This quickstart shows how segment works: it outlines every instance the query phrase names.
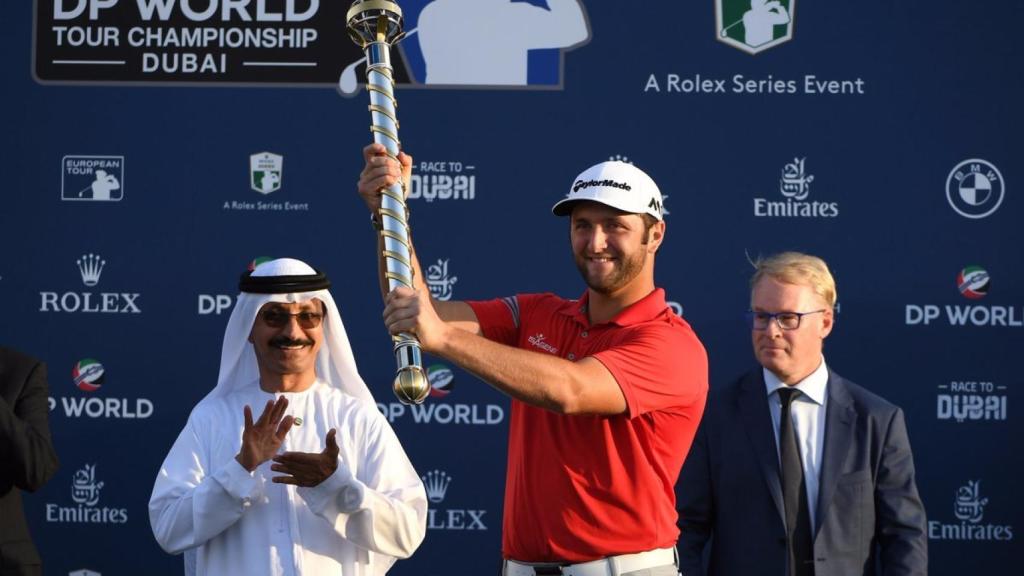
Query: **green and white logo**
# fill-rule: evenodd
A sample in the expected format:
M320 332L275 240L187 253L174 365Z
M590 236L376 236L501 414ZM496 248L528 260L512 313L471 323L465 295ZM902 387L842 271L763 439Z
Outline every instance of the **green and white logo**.
M776 46L792 39L794 14L796 0L715 0L717 36L720 41L751 54L755 54Z
M250 180L252 189L262 194L269 194L281 189L283 166L283 156L267 152L262 152L250 155Z

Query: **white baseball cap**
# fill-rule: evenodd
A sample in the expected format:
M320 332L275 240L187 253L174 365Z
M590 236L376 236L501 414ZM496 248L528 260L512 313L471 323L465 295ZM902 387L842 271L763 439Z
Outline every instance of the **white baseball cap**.
M645 173L631 164L619 161L606 161L588 168L575 179L568 195L553 206L552 211L555 215L562 216L570 214L573 207L578 201L595 201L628 213L641 214L649 214L659 220L663 220L662 196L655 182Z

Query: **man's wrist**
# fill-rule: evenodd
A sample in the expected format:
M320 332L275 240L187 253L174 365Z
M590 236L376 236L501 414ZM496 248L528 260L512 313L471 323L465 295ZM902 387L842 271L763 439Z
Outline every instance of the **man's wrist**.
M246 460L241 453L236 455L235 460L247 471L251 473L259 466L257 464L251 466L247 464Z

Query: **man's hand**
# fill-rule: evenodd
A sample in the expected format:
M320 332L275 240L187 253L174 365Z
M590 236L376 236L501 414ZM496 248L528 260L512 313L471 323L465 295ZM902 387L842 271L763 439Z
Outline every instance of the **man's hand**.
M387 156L385 146L375 143L367 146L363 149L365 165L358 182L358 192L372 213L376 214L381 204L380 198L381 190L397 182L403 182L407 186L411 179L413 158L403 152L398 153L401 164Z
M275 483L290 484L303 487L317 486L333 474L337 467L339 448L336 442L336 429L331 429L326 435L326 448L320 453L287 452L272 458L275 463L271 465L271 470L285 474L285 476L276 476L271 479Z
M287 398L282 395L276 402L268 400L263 412L257 421L253 422L251 409L247 404L244 408L244 415L245 421L241 447L236 459L250 473L260 465L273 457L283 442L294 421L294 417L284 415L288 402Z
M430 352L436 352L444 341L449 327L438 315L434 308L428 290L415 290L405 287L398 287L385 296L385 308L383 314L385 324L392 335L404 332L416 335L423 350Z

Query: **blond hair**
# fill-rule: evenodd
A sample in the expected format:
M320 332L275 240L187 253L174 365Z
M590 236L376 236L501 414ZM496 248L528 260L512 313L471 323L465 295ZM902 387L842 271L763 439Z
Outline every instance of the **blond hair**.
M821 258L803 253L790 251L777 254L764 258L759 258L752 263L755 268L755 272L750 281L751 290L763 277L770 277L780 282L788 284L809 285L816 294L822 297L830 307L834 307L837 300L837 292L834 279L826 263Z

